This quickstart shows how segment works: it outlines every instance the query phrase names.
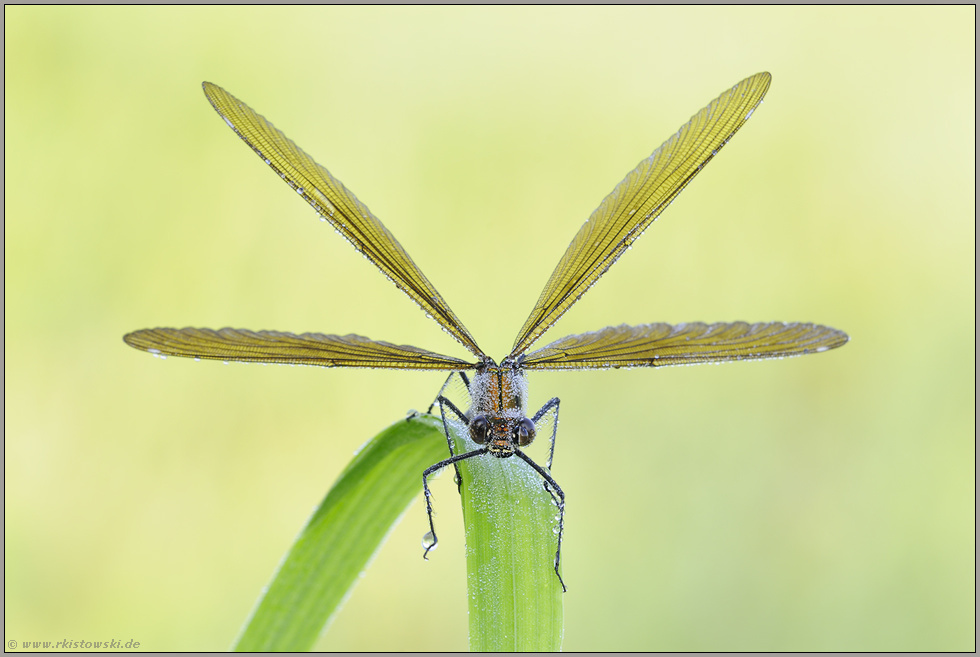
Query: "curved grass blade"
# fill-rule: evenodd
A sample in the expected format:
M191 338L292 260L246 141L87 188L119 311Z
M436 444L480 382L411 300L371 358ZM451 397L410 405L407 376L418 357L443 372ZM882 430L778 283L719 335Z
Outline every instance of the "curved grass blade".
M558 511L538 474L516 457L502 458L486 456L460 462L463 514L466 541L469 608L470 651L559 651L563 636L563 591L554 569L555 552L557 547ZM476 444L454 434L454 449L459 453L477 448Z
M360 574L408 506L420 494L422 470L449 455L440 421L432 416L417 416L393 424L364 445L338 479L302 530L281 564L234 645L236 651L305 651L311 649L358 580Z

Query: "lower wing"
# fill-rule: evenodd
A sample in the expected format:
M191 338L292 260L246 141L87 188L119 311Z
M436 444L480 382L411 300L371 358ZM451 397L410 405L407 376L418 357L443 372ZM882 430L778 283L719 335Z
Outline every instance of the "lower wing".
M198 328L157 328L140 330L124 336L124 341L131 346L159 356L174 356L229 361L336 367L438 370L471 370L475 365L462 360L406 345L396 345L352 334L343 336L312 333L296 334L272 331L252 331L228 328L218 330Z
M562 338L526 355L522 363L525 368L545 370L665 366L790 357L825 351L841 346L850 339L844 332L828 327L807 323L785 323L779 322L750 324L743 322L705 324L699 322L674 325L659 323L634 326L622 325Z

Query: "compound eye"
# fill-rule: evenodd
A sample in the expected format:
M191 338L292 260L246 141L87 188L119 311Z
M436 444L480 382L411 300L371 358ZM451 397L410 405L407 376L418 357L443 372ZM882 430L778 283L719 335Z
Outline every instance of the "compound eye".
M528 418L523 418L517 425L515 428L515 435L518 445L522 447L530 444L535 439L536 431L533 422Z
M476 444L485 444L487 441L489 430L489 423L484 415L478 415L471 420L469 427L471 438Z

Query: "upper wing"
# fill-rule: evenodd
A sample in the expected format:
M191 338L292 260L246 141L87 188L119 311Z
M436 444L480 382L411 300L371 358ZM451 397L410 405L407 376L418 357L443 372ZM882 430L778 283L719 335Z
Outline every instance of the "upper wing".
M219 86L204 81L204 92L215 109L232 129L278 174L345 238L450 334L476 356L483 358L484 354L462 323L387 228L339 181L262 116Z
M768 73L759 73L742 81L724 93L695 115L670 138L637 166L602 202L578 232L554 271L515 341L511 357L521 354L550 327L600 278L728 141L759 105L769 86L771 77Z
M410 346L390 344L351 334L344 336L305 333L301 335L271 331L252 331L228 328L218 330L189 328L182 329L166 328L145 329L128 334L123 339L131 346L157 355L189 357L197 359L307 365L325 367L353 367L398 369L461 370L470 369L475 366L462 360Z
M824 351L841 346L850 339L844 332L828 327L806 323L783 323L779 322L750 324L743 322L706 324L698 322L673 325L659 323L634 326L621 325L583 334L567 336L527 355L522 364L527 369L584 369L682 365L755 359L782 358Z

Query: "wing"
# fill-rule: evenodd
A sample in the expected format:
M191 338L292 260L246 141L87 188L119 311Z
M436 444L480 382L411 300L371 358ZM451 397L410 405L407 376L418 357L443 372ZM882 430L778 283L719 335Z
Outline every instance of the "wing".
M219 86L204 81L204 92L214 108L230 127L281 177L316 210L322 220L329 221L340 234L368 259L451 335L476 356L483 358L484 354L462 323L391 233L344 185L263 117Z
M731 138L761 102L772 80L768 73L760 73L742 81L724 93L695 115L670 138L637 166L602 202L577 233L554 271L515 341L511 357L521 354L548 329L600 278Z
M779 322L750 324L743 322L706 324L698 322L675 325L660 323L633 326L621 325L583 334L567 336L527 355L523 362L523 368L540 370L583 369L684 365L742 360L781 358L825 351L841 346L850 339L844 332L828 327L806 323L783 323Z
M189 328L182 329L166 328L145 329L125 335L123 340L131 346L159 356L175 356L228 361L306 365L324 367L353 367L395 369L458 370L472 369L474 365L462 360L410 346L400 346L355 335L338 336L313 333L296 334L271 331L252 331L228 328L218 330Z

